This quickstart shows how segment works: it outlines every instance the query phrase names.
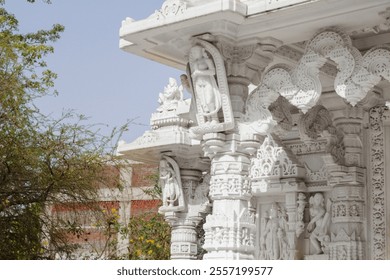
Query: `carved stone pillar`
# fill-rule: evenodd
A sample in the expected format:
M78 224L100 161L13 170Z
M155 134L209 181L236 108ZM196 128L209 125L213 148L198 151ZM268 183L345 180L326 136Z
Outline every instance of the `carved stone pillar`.
M192 218L188 219L185 214L178 214L176 215L172 213L172 215L166 215L166 219L170 224L172 228L171 237L171 259L197 259L198 249L198 241L196 228L202 218Z
M163 155L163 159L172 165L177 164L176 173L173 177L178 181L181 188L180 197L177 197L177 201L182 201L182 206L179 202L179 205L166 203L167 197L164 193L169 192L165 189L170 187L172 180L167 180L163 181L163 206L160 208L160 212L164 213L166 219L172 228L171 235L171 259L197 259L200 249L197 229L199 225L210 210L210 205L207 195L209 187L209 182L206 176L201 184L202 175L201 171L190 169L181 169L177 172L178 163L169 157ZM160 165L160 177L164 177L166 167Z
M247 147L239 139L237 134L214 134L214 135L204 135L204 146L209 154L213 151L216 153L212 160L211 169L210 197L213 202L213 213L206 218L206 222L204 226L205 234L205 240L204 249L208 252L203 259L253 259L254 255L254 240L256 227L254 221L254 214L249 208L250 199L252 198L250 186L249 175L250 161Z
M232 129L214 133L207 133L203 135L203 149L206 155L212 159L211 168L210 198L213 202L213 213L207 217L204 227L205 233L205 241L204 248L207 252L203 259L254 259L256 228L254 211L251 206L250 201L252 197L249 174L251 162L250 160L260 143L258 136L252 135L243 135L239 133L239 122L245 114L245 107L248 94L248 86L251 81L258 82L261 71L269 61L269 57L256 53L257 45L239 46L233 46L225 40L220 38L218 45L226 65L227 81L233 116L235 123ZM251 64L258 61L257 67Z

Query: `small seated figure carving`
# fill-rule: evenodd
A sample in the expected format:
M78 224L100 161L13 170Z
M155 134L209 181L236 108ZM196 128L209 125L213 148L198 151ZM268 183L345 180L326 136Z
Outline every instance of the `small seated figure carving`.
M183 86L178 86L176 79L172 78L169 78L169 82L167 86L164 87L164 89L163 93L160 93L158 103L159 101L160 107L156 110L159 112L163 112L176 110L178 105L178 101L183 101Z

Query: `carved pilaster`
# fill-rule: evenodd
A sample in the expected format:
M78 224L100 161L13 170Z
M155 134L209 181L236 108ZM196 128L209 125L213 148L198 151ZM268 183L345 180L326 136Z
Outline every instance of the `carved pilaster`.
M388 225L388 214L385 207L386 203L386 185L388 185L387 179L389 179L387 174L389 167L385 157L386 153L385 149L387 146L386 141L388 142L389 132L388 121L390 117L389 109L385 106L378 106L371 109L369 113L369 138L370 142L369 161L370 170L368 188L370 210L369 217L369 221L371 221L370 229L370 249L371 259L387 259L389 256L389 252L387 245L389 241L387 229ZM387 127L383 126L386 121Z
M339 129L343 132L343 143L345 151L344 162L346 166L355 166L362 167L364 166L363 159L363 152L362 129L363 125L364 112L363 108L359 107L346 107L345 109L338 112L333 112L334 116L335 114L334 121L335 127Z
M359 260L364 259L364 237L363 233L364 213L364 204L365 198L363 185L336 185L332 192L332 218L330 250L330 259L337 260Z

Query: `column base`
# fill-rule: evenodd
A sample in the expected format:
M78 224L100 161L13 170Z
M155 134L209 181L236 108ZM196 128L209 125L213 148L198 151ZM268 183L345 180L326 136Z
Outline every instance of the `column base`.
M254 258L253 254L246 254L228 251L222 251L218 252L213 252L207 253L204 255L203 260L254 260Z
M322 254L320 255L306 255L304 256L304 260L329 260L330 258L328 254Z

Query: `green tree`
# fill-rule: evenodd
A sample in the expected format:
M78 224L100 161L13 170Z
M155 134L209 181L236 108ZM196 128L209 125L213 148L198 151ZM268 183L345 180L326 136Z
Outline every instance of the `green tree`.
M84 116L77 116L72 112L65 113L60 119L53 119L42 114L34 104L36 99L55 92L53 88L56 74L49 70L44 58L54 50L50 44L59 39L64 27L56 24L49 30L40 30L33 33L23 34L18 31L18 20L3 8L4 1L0 1L0 259L29 259L52 258L57 254L70 255L75 248L68 241L68 234L77 233L78 225L51 215L49 209L54 205L62 205L70 209L81 203L97 209L95 201L99 186L120 184L119 180L113 181L118 172L106 172L107 166L118 171L120 164L113 156L111 144L117 131L108 137L99 135L94 126L86 125ZM26 0L31 3L35 0Z
M170 248L171 228L165 221L163 215L155 213L144 213L144 214L132 217L131 216L130 222L128 227L130 235L130 243L128 256L125 257L132 260L166 260L170 258Z

